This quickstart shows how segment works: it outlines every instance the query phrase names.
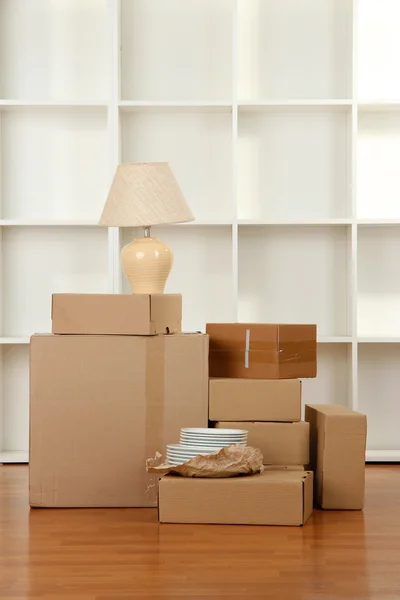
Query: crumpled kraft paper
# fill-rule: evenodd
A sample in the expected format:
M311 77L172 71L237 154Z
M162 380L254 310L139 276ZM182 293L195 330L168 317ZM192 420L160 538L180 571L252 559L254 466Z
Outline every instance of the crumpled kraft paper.
M163 475L168 473L181 475L187 477L221 478L259 473L263 471L263 457L260 449L236 444L214 451L213 453L205 455L198 455L182 464L178 465L163 464L163 458L161 454L157 452L155 457L146 461L146 468L148 472Z

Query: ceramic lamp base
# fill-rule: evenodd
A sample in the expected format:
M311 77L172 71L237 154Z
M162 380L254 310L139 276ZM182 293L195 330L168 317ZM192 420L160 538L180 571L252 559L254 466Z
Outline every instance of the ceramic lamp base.
M121 260L123 271L129 282L133 293L136 294L160 294L164 293L165 285L173 264L173 253L169 246L158 239L153 237L136 238L136 239L124 247L121 252Z

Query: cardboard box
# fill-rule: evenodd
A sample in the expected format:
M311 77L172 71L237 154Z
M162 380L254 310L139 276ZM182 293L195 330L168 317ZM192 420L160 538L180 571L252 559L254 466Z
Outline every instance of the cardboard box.
M157 507L157 478L145 472L145 461L159 451L164 454L166 444L178 442L181 427L208 427L208 337L202 334L177 334L154 336L33 336L31 341L30 390L30 505L41 507Z
M209 384L209 419L213 421L277 421L286 422L301 421L301 404L302 382L296 379L282 380L243 379L212 378Z
M161 479L159 487L159 521L165 523L247 524L258 525L289 525L296 526L303 525L313 513L313 473L304 471L284 469L267 469L262 473L257 475L219 479L190 478L167 475Z
M365 479L365 456L367 429L367 420L365 415L353 411L341 405L306 405L305 418L310 424L310 466L315 472L315 499L317 504L325 509L362 509L364 505Z
M52 298L52 333L57 334L102 334L125 335L150 335L180 332L182 319L182 296L177 294L54 294Z
M309 461L309 422L300 421L295 423L229 422L219 422L215 424L216 428L226 428L243 429L248 430L248 445L260 449L263 455L263 462L267 465L308 465Z
M308 378L316 377L317 372L316 335L316 325L262 324L247 324L237 323L219 324L207 324L206 330L210 338L210 357L209 364L211 377L266 379L285 379Z

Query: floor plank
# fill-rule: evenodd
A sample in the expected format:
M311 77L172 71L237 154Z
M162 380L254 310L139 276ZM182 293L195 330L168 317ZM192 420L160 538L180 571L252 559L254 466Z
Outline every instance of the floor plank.
M210 599L220 598L247 599L251 598L301 600L366 599L387 600L400 598L400 466L368 466L367 471L367 502L364 512L316 512L304 528L224 526L158 525L155 509L28 510L28 469L22 466L0 466L0 600L101 600L165 598Z

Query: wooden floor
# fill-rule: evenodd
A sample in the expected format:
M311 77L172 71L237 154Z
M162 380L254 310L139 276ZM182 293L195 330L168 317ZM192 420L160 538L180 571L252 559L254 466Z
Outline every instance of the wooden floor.
M299 600L327 599L378 600L400 599L400 466L367 467L367 502L364 512L316 512L304 528L224 526L158 525L155 509L28 510L28 471L26 467L0 466L0 600L104 600L152 598L202 599L221 598L247 599L251 598Z

